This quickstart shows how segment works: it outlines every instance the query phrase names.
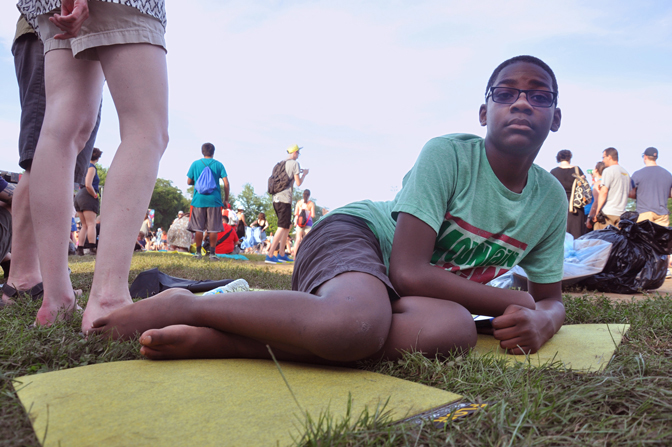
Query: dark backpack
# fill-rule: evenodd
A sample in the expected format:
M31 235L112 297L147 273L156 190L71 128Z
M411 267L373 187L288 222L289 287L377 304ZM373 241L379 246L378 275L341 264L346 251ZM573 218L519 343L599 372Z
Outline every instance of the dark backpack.
M301 210L297 218L297 225L302 228L304 228L308 222L308 218L307 211L304 209L305 210Z
M268 193L273 195L278 193L289 188L291 184L292 179L287 175L285 168L287 160L283 160L275 165L273 169L272 174L268 180Z
M201 160L205 166L205 168L200 175L195 184L195 190L200 194L208 195L212 193L217 187L217 183L213 174L209 166L205 164L205 162Z

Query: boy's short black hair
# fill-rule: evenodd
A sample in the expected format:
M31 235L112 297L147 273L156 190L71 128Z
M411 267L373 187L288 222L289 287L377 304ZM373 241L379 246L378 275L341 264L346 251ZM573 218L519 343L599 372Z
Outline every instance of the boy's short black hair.
M207 157L212 157L214 154L215 150L215 146L211 143L204 143L202 146L202 154Z
M487 84L485 95L487 96L491 86L493 86L496 79L500 72L506 67L515 63L520 62L530 63L538 66L548 73L550 75L552 82L552 89L556 94L556 104L557 102L558 86L556 77L552 69L543 61L533 56L525 55L519 55L502 62L493 72Z
M556 159L558 163L562 161L571 161L572 155L571 151L565 149L560 151L556 154Z
M222 219L223 221L228 224L229 222L229 220L228 216L224 215L223 214Z

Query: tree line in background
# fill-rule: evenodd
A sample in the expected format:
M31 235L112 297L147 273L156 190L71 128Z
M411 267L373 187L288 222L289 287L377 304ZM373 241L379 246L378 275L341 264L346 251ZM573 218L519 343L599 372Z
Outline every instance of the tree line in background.
M155 210L154 225L154 230L160 227L167 231L180 210L189 212L191 199L185 197L181 190L169 180L158 178L155 184L149 207ZM249 225L256 220L260 212L265 213L269 226L268 232L276 233L277 227L277 217L273 209L272 196L264 192L260 195L255 194L254 188L247 182L239 194L230 193L229 202L234 210L241 206L244 210L246 223ZM96 164L101 186L104 186L108 169ZM303 190L295 188L293 192L293 198L292 209L294 209L297 202L302 199ZM316 221L323 216L323 209L317 204L317 200L311 196L310 200L315 203ZM186 190L190 198L193 194L193 185ZM222 190L222 197L224 197L223 186L219 185Z

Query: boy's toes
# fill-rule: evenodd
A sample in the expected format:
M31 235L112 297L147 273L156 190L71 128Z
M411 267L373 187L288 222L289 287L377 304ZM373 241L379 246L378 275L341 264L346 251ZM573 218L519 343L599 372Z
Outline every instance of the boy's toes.
M143 346L140 350L140 354L151 360L161 360L170 358L166 355L166 354L156 350Z
M107 318L105 317L101 317L103 318L99 318L93 321L91 328L91 330L104 328L103 327L107 324Z
M160 329L151 329L144 332L141 336L139 341L143 346L152 347L156 347L175 344L182 341L180 336L182 332L180 325L172 326Z

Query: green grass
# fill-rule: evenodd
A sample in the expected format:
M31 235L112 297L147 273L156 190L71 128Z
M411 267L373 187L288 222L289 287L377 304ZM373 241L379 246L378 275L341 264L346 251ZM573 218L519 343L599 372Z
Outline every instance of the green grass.
M463 395L467 401L492 403L490 407L470 417L455 421L440 429L430 425L390 424L383 411L366 414L352 414L348 420L335 421L325 414L305 422L305 435L299 444L356 446L401 445L433 446L454 445L484 446L559 445L619 446L624 445L672 445L672 298L668 296L629 302L611 302L607 298L586 295L582 297L566 296L567 324L592 323L629 323L631 327L610 365L603 372L579 374L564 370L559 364L538 368L529 368L524 365L506 365L504 361L489 357L466 356L446 359L427 359L417 354L408 354L401 361L363 362L362 368L428 385ZM29 329L39 305L22 299L19 304L0 310L0 446L39 446L26 415L10 383L14 377L98 363L141 358L136 342L113 342L94 337L85 340L79 334L79 318L47 328ZM245 278L253 288L290 289L290 278L286 270L266 268L261 262L264 257L253 257L256 262L223 261L212 263L179 255L141 254L134 257L130 281L141 271L155 267L172 276L197 279ZM93 257L71 258L72 284L85 290L84 302L92 281Z

